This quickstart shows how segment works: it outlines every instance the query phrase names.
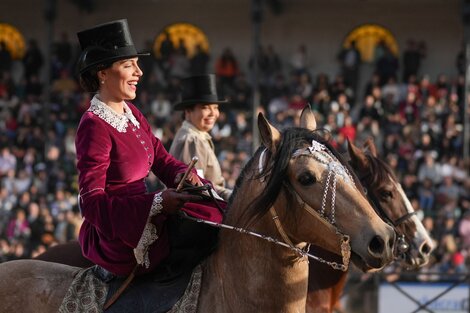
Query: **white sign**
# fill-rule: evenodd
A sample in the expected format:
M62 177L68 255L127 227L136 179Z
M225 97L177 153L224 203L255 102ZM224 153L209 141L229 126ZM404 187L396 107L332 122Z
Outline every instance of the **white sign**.
M401 290L418 302L417 304L392 285L387 283L381 283L379 290L378 301L379 313L409 313L413 312L420 313L469 313L469 289L468 284L461 284L456 286L444 295L435 300L421 309L417 310L421 304L427 303L450 287L452 283L411 283L401 282L397 284Z

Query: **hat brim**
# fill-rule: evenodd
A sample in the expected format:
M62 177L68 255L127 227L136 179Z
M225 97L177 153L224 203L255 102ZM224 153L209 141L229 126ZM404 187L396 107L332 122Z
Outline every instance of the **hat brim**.
M106 58L101 59L91 63L86 66L86 67L79 69L79 73L82 74L98 65L106 63L113 63L120 60L137 57L144 56L148 56L151 54L149 53L136 53L138 54L123 55Z
M206 100L200 100L194 99L196 100L186 100L176 104L174 107L174 110L184 110L189 107L198 104L225 104L229 102L227 99L210 100L204 99Z

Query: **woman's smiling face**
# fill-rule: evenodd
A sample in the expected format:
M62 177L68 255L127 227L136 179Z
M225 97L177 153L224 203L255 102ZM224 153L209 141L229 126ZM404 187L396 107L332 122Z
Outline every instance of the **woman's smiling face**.
M196 104L195 106L186 110L186 119L194 125L198 130L209 132L214 126L219 116L219 111L218 104Z
M112 66L99 72L98 75L100 82L100 94L102 98L106 98L114 102L119 102L123 100L131 100L135 98L138 81L143 74L138 64L138 59L136 56L135 58L125 59L114 62Z

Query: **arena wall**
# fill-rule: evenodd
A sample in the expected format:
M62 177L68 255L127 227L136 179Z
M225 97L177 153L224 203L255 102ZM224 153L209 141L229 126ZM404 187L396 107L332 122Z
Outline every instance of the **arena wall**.
M265 4L261 35L262 44L272 44L284 60L288 60L299 44L303 43L307 45L312 73L324 72L333 76L338 70L336 56L344 38L354 28L365 23L376 23L385 27L395 36L400 49L404 49L407 39L423 40L427 44L428 54L422 66L423 72L434 77L441 72L454 76L456 72L455 58L461 47L463 35L460 1L455 0L283 0L282 14L276 15ZM95 8L92 13L80 11L71 0L58 0L57 4L58 12L54 30L57 36L65 30L74 41L76 31L95 24L118 18L128 18L135 44L142 45L146 39L153 39L166 26L176 22L189 22L201 28L209 38L211 49L212 61L220 54L223 48L229 46L233 48L241 64L246 67L252 48L251 0L94 0ZM47 41L47 29L44 17L44 1L16 0L1 0L0 5L0 23L9 23L21 31L25 38L36 38L43 47ZM371 70L371 65L366 65L363 70L367 72Z

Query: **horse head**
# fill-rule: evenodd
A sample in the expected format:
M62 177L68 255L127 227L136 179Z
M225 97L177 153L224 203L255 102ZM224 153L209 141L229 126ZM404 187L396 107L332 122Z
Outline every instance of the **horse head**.
M377 157L377 150L371 138L364 143L364 149L362 150L349 141L348 148L352 166L359 174L361 182L368 192L368 194L375 206L377 213L387 222L393 226L397 235L397 240L395 254L408 268L417 268L426 264L429 260L431 252L434 248L434 244L428 233L417 216L409 200L404 191L390 167L383 161Z
M304 247L309 244L315 244L340 255L338 234L349 235L353 262L364 271L380 270L393 259L393 245L395 238L394 229L381 220L367 200L354 173L331 145L316 132L315 116L308 105L301 113L301 128L289 128L281 132L267 121L261 113L258 117L258 127L264 148L259 149L251 161L258 167L248 163L240 178L249 184L249 188L245 187L244 191L253 193L257 196L252 200L247 210L250 222L269 215L267 211L276 212L271 214L272 219L282 226L276 228L282 239L291 241L295 246ZM244 179L247 167L256 172L251 179Z

